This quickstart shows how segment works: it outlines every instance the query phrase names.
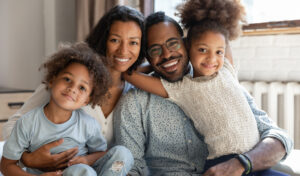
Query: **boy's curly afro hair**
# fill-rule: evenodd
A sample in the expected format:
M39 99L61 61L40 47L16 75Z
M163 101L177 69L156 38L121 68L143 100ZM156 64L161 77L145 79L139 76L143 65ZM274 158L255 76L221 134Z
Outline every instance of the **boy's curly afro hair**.
M48 59L41 67L46 70L46 74L43 82L46 83L48 89L48 84L63 70L73 63L78 63L86 66L93 84L92 91L90 95L90 103L93 107L98 104L101 104L109 94L108 89L111 84L111 78L107 68L103 63L102 60L104 56L100 56L89 47L85 42L79 42L72 45L70 44L65 44L61 46L59 50Z
M186 29L190 29L195 26L199 26L206 25L210 26L210 24L214 23L225 31L227 31L227 35L224 36L229 40L232 40L238 37L241 31L241 27L242 23L246 23L245 16L246 14L243 6L241 5L240 0L188 0L176 8L180 12L178 14L181 18L181 22ZM207 30L210 29L206 26Z

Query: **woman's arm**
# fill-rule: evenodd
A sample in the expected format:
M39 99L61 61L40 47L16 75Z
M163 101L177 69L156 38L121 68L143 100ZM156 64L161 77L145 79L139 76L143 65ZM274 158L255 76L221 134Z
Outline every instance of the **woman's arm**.
M150 76L137 72L132 72L131 76L126 73L123 74L124 79L132 84L137 87L153 94L155 94L165 98L168 98L168 94L162 84L159 78L154 77Z
M2 157L1 162L1 171L3 175L8 176L31 176L33 175L26 172L17 165L18 160L11 160L4 157Z
M22 163L27 167L39 169L45 171L53 171L67 167L68 165L69 160L73 158L78 152L78 148L72 148L60 153L56 154L51 154L50 152L51 148L53 148L62 144L64 139L60 139L60 140L49 143L44 145L38 149L31 153L27 152L24 152L21 159Z

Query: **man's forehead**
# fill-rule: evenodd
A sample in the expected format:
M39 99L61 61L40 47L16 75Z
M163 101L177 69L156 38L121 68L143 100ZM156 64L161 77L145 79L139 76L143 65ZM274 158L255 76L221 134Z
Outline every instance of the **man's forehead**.
M167 40L171 38L181 38L179 32L174 24L170 22L162 22L155 24L150 27L149 27L147 35L147 45L158 44L164 43Z

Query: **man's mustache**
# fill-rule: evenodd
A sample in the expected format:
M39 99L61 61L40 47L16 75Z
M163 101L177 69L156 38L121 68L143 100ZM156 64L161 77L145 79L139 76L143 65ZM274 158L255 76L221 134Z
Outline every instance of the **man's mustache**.
M163 60L159 63L155 65L158 67L169 61L176 59L178 59L182 58L182 55L178 55L180 56L172 56L168 58L163 58Z

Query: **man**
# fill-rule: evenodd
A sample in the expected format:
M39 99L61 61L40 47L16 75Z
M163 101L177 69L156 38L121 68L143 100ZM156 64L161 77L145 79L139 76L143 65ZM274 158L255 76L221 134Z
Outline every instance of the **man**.
M178 106L171 102L158 96L150 94L141 90L132 90L120 100L119 105L115 110L114 115L114 132L116 139L116 144L125 146L130 149L135 159L135 164L129 174L133 175L198 175L202 173L206 158L208 154L207 148L203 138L194 128L192 123L189 119ZM272 166L285 157L290 151L292 146L292 142L282 130L272 124L265 113L257 109L252 99L246 91L245 93L249 104L255 116L260 134L261 140L252 150L227 161L210 168L203 176L214 175L230 176L241 175L251 170L256 171L266 169ZM165 16L163 12L157 12L146 18L146 28L147 50L154 50L161 55L155 58L147 57L156 74L170 82L174 82L181 79L189 71L187 54L182 40L179 47L172 47L172 39L181 39L183 36L183 32L178 23L169 17ZM268 175L268 170L261 174ZM272 173L273 176L278 173Z

